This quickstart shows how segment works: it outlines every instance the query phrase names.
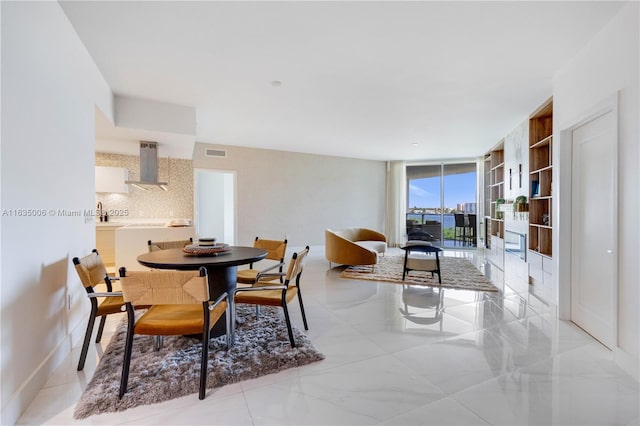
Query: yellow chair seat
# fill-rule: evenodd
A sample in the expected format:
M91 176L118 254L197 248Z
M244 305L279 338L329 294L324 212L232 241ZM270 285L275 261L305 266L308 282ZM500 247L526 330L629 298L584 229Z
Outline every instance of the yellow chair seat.
M110 297L105 297L103 301L98 305L96 316L101 316L116 313L123 312L122 307L125 303L122 296L112 296Z
M253 284L256 280L257 274L258 276L259 271L254 269L246 269L242 270L237 271L237 281L238 283L249 284Z
M135 333L146 335L178 335L201 334L203 329L203 309L201 305L194 304L192 305L154 305L137 320L135 326ZM211 327L215 324L216 320L227 309L227 302L223 301L210 311Z
M235 299L236 303L263 305L274 306L282 306L282 290L261 290L259 291L245 291L236 293ZM292 286L287 290L286 297L286 302L289 303L296 295L298 291L298 287Z

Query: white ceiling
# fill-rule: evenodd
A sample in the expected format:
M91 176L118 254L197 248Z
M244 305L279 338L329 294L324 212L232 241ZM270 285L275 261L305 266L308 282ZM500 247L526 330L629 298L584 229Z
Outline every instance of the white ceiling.
M131 2L63 1L61 5L115 94L195 107L197 111L197 141L380 160L468 158L478 156L494 145L552 94L551 78L616 14L622 3L606 1L564 2L366 2L213 2ZM103 125L103 138L136 139L135 133L111 132ZM172 143L171 136L160 145ZM283 83L274 88L272 81Z

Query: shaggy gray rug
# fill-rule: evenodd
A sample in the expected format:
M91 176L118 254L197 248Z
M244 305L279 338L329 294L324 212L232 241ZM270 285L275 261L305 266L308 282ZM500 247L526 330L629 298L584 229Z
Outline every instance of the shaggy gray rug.
M481 291L499 291L488 278L481 273L471 262L463 258L440 256L441 284L439 283L437 274L432 278L430 272L418 271L409 271L403 282L402 277L404 262L404 256L384 256L379 258L379 262L372 270L371 266L350 266L339 275L343 278L363 280L391 282L398 284L417 285Z
M126 318L120 325L104 352L94 375L80 399L74 411L74 419L80 419L100 413L120 411L136 406L156 403L190 394L196 399L199 385L201 350L200 340L181 336L164 338L163 348L157 352L153 350L152 336L135 336L127 393L119 400L118 395L122 366L126 333ZM324 355L315 348L307 336L293 326L296 348L291 348L282 309L262 306L259 320L255 320L255 307L237 304L236 343L227 352L224 336L212 339L209 356L207 387L212 388L261 376L324 359Z

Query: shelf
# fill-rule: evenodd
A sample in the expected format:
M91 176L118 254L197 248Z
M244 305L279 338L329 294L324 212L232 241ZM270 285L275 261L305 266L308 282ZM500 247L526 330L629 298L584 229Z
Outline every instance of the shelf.
M530 149L534 149L539 148L546 146L548 146L551 142L553 137L554 136L550 135L545 138L537 142L532 145L530 145Z
M552 231L550 227L530 225L529 230L529 250L533 251L537 253L551 257L552 255Z
M552 228L552 226L540 224L532 223L530 223L529 226L534 227L547 229L551 230Z
M530 141L529 145L532 149L543 141L549 141L553 133L552 128L552 115L543 115L541 116L536 116L531 118L530 123Z
M501 163L491 168L491 171L493 171L504 167L504 162Z
M529 153L530 173L539 170L547 168L552 166L552 148L550 144L548 144L537 148L530 148Z
M543 167L530 172L530 175L537 174L544 171L549 170L551 170L553 167L553 165L550 165Z
M529 198L530 201L534 201L538 200L540 201L547 200L551 200L552 198L552 196L534 196Z

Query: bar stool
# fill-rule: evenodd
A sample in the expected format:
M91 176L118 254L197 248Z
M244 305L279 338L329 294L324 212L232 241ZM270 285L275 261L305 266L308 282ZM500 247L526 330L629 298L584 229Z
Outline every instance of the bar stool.
M464 246L466 242L466 228L465 217L463 213L455 213L454 216L455 223L454 234L454 243L460 240Z
M477 244L477 233L476 214L469 214L467 217L468 221L467 228L468 228L467 237L467 241L470 245L475 247Z

